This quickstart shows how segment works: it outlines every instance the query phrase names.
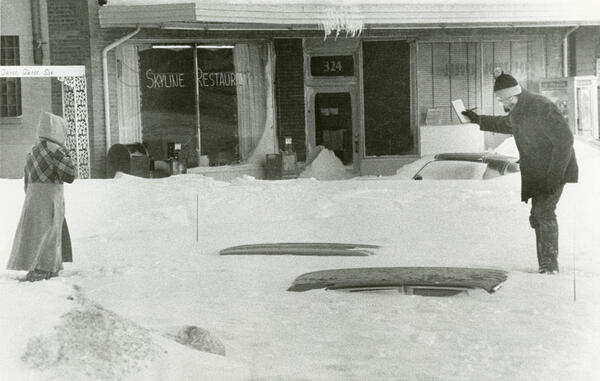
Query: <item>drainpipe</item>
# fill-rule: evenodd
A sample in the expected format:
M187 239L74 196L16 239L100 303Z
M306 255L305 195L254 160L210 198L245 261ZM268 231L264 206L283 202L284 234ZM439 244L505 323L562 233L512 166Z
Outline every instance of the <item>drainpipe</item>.
M39 0L30 0L31 17L32 25L32 33L33 55L33 60L35 65L39 65L43 64L43 54L41 30L41 26L40 5Z
M574 26L574 27L567 31L563 38L563 74L564 78L569 76L569 72L568 67L569 66L568 59L568 37L575 31L580 27L578 26Z
M102 50L102 58L103 80L104 104L105 126L106 151L110 150L111 142L110 113L109 89L108 74L108 51L120 45L134 36L141 30L141 26L137 26L136 30L126 35L107 46Z

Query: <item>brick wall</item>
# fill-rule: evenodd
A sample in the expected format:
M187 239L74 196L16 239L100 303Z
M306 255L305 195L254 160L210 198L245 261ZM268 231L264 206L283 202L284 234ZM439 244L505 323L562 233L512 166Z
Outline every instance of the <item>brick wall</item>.
M88 63L89 51L89 29L87 23L87 3L76 0L53 0L47 2L50 55L51 65L85 65ZM55 79L52 85L52 112L61 116L62 112L61 83Z
M88 2L79 0L53 0L47 2L50 60L52 65L86 65L88 98L88 123L90 143L90 147L94 147L94 138L92 132L94 128L94 121L89 117L92 113L93 105L90 101L91 93L90 50L90 30L88 22ZM62 83L56 79L52 79L52 112L62 116ZM91 177L98 177L97 166L91 161Z
M276 87L277 118L279 147L284 147L284 140L286 136L291 136L293 140L293 147L297 154L299 161L304 161L306 156L305 115L304 92L303 53L302 39L276 39L274 44L277 57L276 64L276 73L275 77Z
M22 115L14 118L0 118L0 178L22 178L26 155L37 140L37 126L41 112L46 111L51 111L50 96L50 80L46 78L21 78L21 99ZM0 1L0 16L1 34L7 36L18 36L19 42L20 65L34 65L31 9L29 1ZM41 9L42 26L41 24L42 39L47 42L47 30L44 25L45 11ZM43 45L44 63L49 65L47 45Z

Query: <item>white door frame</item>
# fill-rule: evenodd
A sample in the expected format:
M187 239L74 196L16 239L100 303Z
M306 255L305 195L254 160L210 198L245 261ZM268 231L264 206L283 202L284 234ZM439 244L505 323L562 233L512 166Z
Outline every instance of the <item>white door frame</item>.
M360 167L360 158L362 154L362 146L360 137L361 115L359 93L360 95L358 84L349 83L345 85L331 85L305 86L306 130L306 144L308 152L316 147L316 118L315 101L316 95L322 93L349 93L351 98L352 120L352 132L351 136L352 142L352 164L354 172L359 173Z

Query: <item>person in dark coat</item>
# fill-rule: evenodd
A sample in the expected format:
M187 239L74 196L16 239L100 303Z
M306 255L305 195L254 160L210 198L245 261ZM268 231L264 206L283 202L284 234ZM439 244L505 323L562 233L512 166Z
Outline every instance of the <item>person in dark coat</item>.
M39 141L28 154L24 171L25 199L19 223L14 239L10 257L7 266L8 270L28 270L25 280L34 281L55 277L62 268L62 262L71 260L70 239L65 218L63 182L72 183L75 178L75 167L64 145L67 133L67 123L63 118L46 112L42 116L38 128Z
M558 226L555 210L564 188L565 183L576 183L578 179L578 167L573 146L573 135L566 120L561 114L558 108L551 100L522 88L510 74L501 73L496 79L494 85L494 93L508 114L504 116L494 116L478 115L473 110L462 111L473 122L479 124L481 130L509 134L513 135L520 156L521 184L521 200L526 203L531 199L530 225L535 230L537 254L540 273L555 273L559 271L558 260Z

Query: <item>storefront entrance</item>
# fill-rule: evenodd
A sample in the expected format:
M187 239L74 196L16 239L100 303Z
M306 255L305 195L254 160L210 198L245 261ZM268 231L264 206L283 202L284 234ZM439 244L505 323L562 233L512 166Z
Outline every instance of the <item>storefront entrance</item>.
M359 135L356 92L353 86L344 87L321 88L308 88L308 125L307 138L309 147L322 146L334 152L347 168L358 171L359 157Z
M321 145L330 150L334 151L337 157L346 165L353 163L352 130L352 111L351 98L350 93L319 93L315 95L314 103L315 115L315 139L317 145Z

